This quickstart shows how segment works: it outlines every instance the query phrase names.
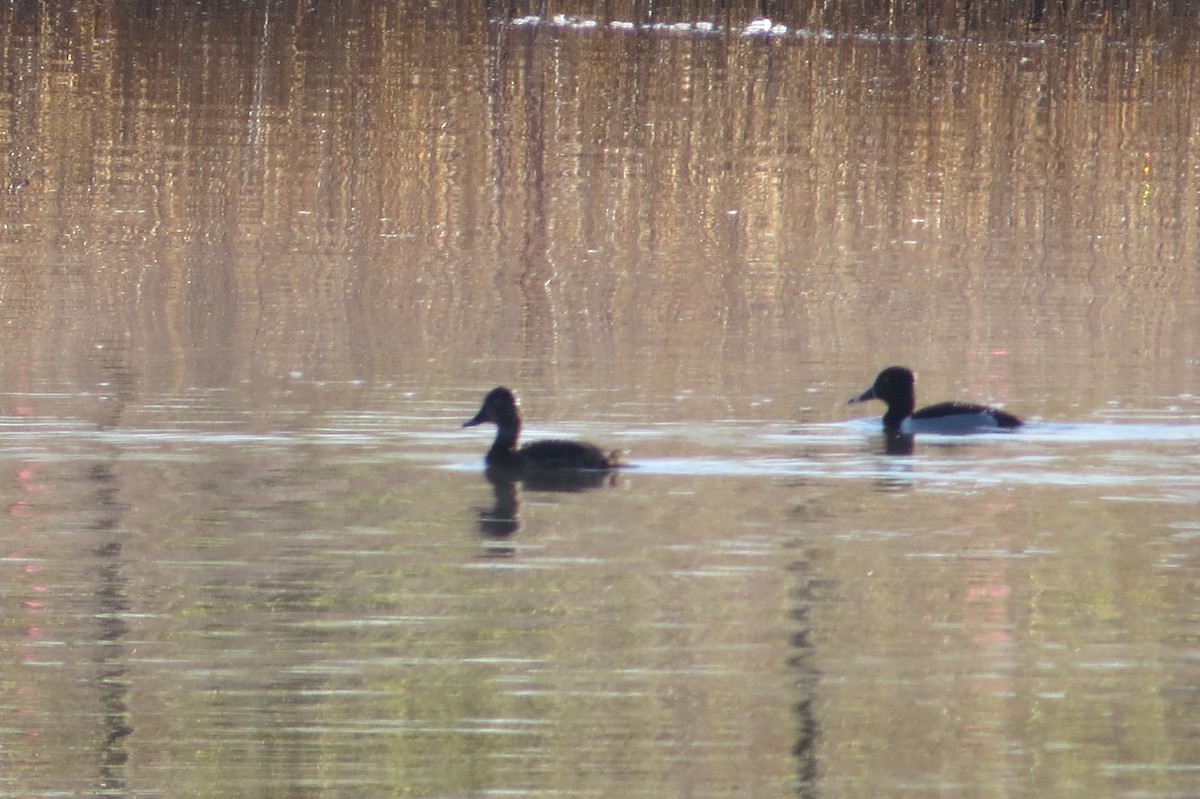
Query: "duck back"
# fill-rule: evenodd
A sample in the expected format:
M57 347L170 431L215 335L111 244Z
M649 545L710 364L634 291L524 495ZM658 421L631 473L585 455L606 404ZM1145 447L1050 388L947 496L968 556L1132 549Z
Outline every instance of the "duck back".
M911 432L928 432L952 434L960 434L980 431L1017 428L1024 423L1013 415L998 409L976 404L949 401L928 406L917 411L905 421Z
M532 442L520 448L516 453L524 468L531 470L556 470L569 469L592 470L604 470L615 468L620 464L615 452L606 452L590 443L566 440L549 439Z

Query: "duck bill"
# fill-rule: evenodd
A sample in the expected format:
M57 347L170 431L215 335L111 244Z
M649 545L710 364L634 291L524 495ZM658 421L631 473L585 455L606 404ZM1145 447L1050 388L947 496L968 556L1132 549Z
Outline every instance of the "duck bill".
M476 416L462 425L465 427L477 426L490 420L484 409L481 409Z
M859 395L848 400L847 404L852 404L859 403L877 398L873 386Z

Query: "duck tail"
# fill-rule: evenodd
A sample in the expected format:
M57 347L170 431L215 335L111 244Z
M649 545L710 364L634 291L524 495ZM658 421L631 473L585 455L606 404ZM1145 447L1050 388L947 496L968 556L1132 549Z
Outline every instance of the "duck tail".
M611 450L604 455L609 468L617 469L620 468L632 468L632 464L630 464L626 458L627 453L621 450Z

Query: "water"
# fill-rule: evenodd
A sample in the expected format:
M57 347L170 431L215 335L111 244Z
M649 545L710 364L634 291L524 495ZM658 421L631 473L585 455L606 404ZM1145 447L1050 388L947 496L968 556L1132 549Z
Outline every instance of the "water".
M582 16L502 24L447 5L420 15L390 7L114 8L84 3L73 10L8 11L1 53L11 80L0 97L9 174L0 241L0 472L9 476L0 539L2 796L498 796L1190 796L1200 791L1195 590L1200 572L1200 364L1197 347L1195 59L1189 42L1111 38L1086 27L1068 36L882 36L790 27L767 36L726 36L731 24L631 30ZM492 430L460 427L499 383L521 396L527 437L576 436L626 451L633 466L597 486L564 492L489 483L480 466ZM875 405L845 404L891 362L917 368L919 403L958 398L1002 404L1031 423L1012 435L918 438L910 455L886 454Z

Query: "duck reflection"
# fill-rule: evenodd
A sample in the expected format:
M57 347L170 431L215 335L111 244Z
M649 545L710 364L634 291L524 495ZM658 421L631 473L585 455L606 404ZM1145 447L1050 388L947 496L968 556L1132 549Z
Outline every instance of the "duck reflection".
M480 533L485 539L502 540L509 538L519 530L520 524L518 517L519 503L517 492L517 480L510 475L497 473L489 468L485 473L493 488L494 504L490 509L479 510L478 521Z
M903 433L896 431L885 431L884 436L884 449L882 454L893 456L905 456L912 455L914 451L914 435Z
M882 456L875 466L877 473L871 483L876 491L887 493L906 490L912 487L915 460L911 457L914 453L915 444L913 435L891 432L887 432L880 438L871 438L869 446L873 456Z
M615 484L615 474L610 472L574 470L556 471L533 471L493 466L488 466L484 473L493 490L494 501L492 507L478 512L479 531L484 538L493 541L507 540L520 529L518 483L525 491L571 493L580 492Z

